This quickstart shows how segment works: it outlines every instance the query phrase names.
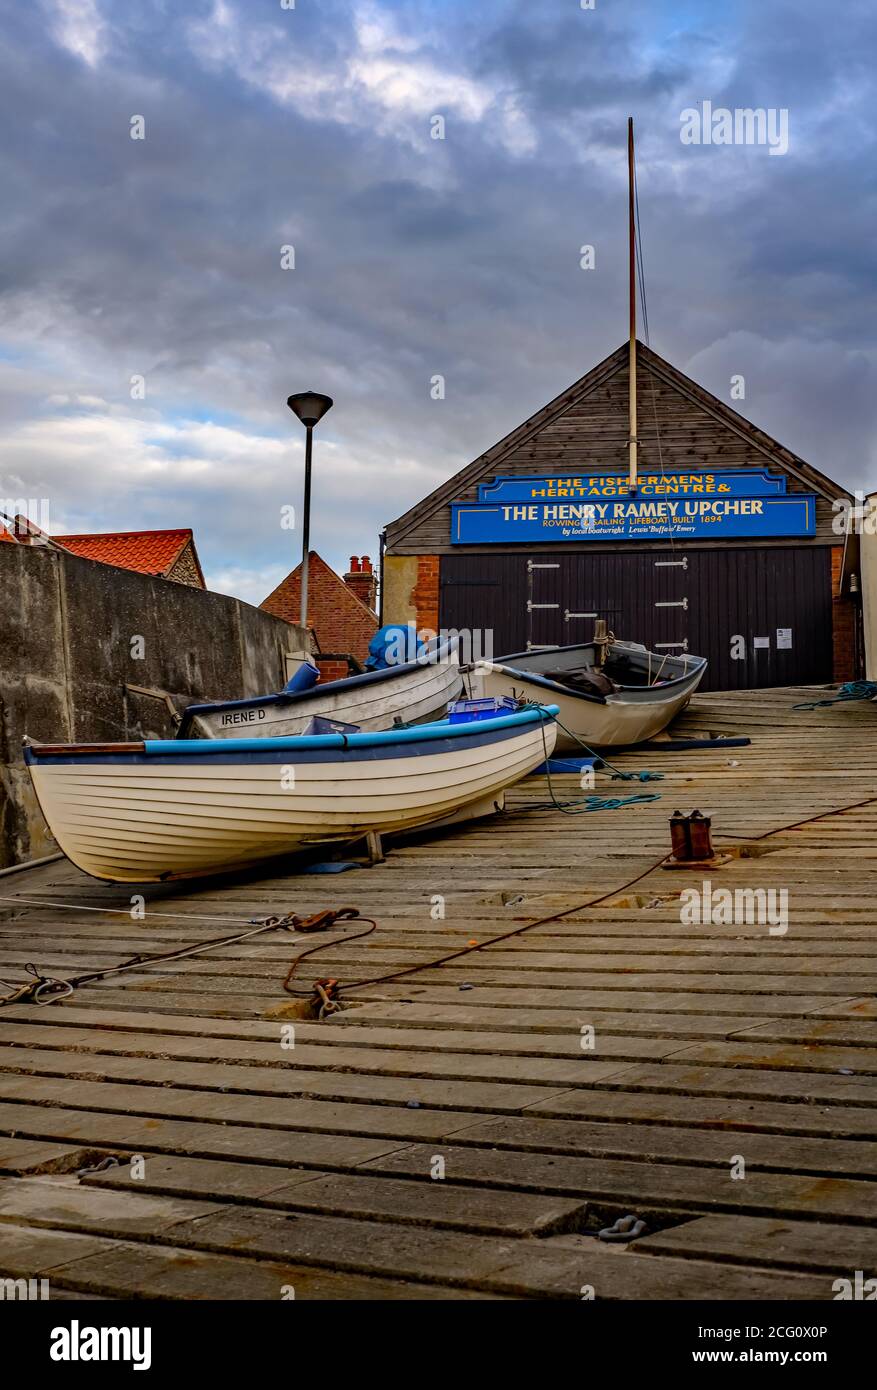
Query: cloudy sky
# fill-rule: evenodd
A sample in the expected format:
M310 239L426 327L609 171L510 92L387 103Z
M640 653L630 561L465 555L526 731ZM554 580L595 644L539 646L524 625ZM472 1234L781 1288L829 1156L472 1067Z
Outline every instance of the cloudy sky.
M313 544L338 567L351 552L376 554L379 529L617 347L626 335L626 116L636 118L641 219L652 347L728 402L732 374L746 377L745 414L848 487L877 487L877 332L874 309L876 7L868 0L593 0L396 0L203 0L0 0L0 174L0 496L48 498L54 532L192 525L210 586L258 603L298 558L298 538L280 526L283 506L300 501L303 431L284 406L288 392L313 386L337 402L317 435ZM701 104L788 110L789 149L682 144L680 113ZM595 246L595 269L580 269L579 247ZM431 398L431 379L445 377L445 400Z

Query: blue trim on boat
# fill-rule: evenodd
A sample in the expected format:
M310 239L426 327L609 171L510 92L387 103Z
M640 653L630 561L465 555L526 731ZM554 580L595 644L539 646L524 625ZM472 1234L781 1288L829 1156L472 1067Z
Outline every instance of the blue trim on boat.
M359 733L247 739L154 740L145 742L143 752L114 752L112 743L105 745L106 751L77 753L75 745L60 753L41 754L38 746L24 746L26 764L50 766L74 763L129 764L190 764L205 757L221 764L265 763L276 764L284 758L297 763L314 762L339 763L413 756L451 751L465 739L471 747L502 741L528 725L545 723L559 712L558 706L547 706L542 709L530 708L492 719L452 724L446 720L405 729Z
M453 638L440 646L408 662L376 671L370 671L323 684L319 683L302 692L282 692L221 702L194 704L187 707L183 714L180 730L181 736L195 716L276 705L303 705L326 694L351 690L356 691L429 666L440 664L451 657L459 645L459 638Z

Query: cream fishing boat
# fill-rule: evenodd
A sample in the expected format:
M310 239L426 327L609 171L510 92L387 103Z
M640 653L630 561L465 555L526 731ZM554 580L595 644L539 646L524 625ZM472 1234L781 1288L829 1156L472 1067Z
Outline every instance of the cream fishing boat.
M302 685L316 669L306 664L283 692L245 699L190 705L183 715L177 738L198 738L280 737L301 734L314 716L356 725L363 731L390 729L397 718L411 725L441 718L463 690L457 640L452 640L423 651L411 661L327 683Z
M75 865L96 878L117 882L165 881L239 868L313 846L357 840L370 832L398 832L490 813L502 807L504 789L539 766L555 746L554 710L524 710L490 719L437 723L383 732L319 734L285 738L172 740L122 744L69 745L25 744L25 759L44 815L60 848Z
M465 678L471 697L503 697L558 707L557 751L582 751L582 743L592 747L615 747L639 743L661 732L683 709L701 681L707 664L706 658L685 654L674 656L653 653L639 644L619 641L610 636L587 644L531 650L476 664L466 670Z

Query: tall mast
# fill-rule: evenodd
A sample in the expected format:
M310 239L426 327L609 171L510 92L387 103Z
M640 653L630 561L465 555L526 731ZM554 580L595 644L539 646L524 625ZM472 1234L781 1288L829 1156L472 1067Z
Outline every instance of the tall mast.
M629 116L628 125L629 212L629 312L630 316L629 337L629 487L631 492L637 492L637 421L636 398L636 278L635 209L634 156L634 139L633 118Z

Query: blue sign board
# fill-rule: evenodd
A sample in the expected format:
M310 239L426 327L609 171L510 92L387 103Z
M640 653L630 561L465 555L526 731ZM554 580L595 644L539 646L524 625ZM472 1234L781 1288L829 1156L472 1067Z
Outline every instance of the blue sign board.
M583 541L727 539L808 536L815 533L815 495L785 493L786 479L754 470L691 474L645 475L635 496L628 493L626 476L611 474L581 475L564 479L553 476L501 478L479 487L478 501L452 504L451 541L455 544L508 544ZM677 490L659 494L658 484Z
M554 475L498 476L493 482L478 485L478 502L505 502L557 500L582 501L628 497L629 482L627 473L594 473L573 475ZM701 472L642 473L638 479L637 497L702 497L782 495L787 491L785 475L772 475L761 469Z

